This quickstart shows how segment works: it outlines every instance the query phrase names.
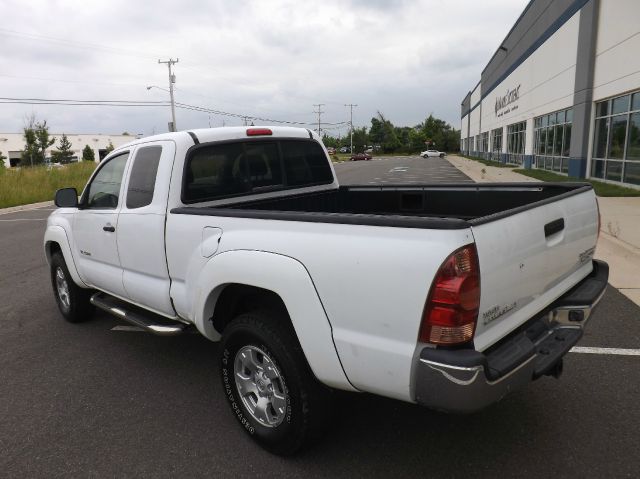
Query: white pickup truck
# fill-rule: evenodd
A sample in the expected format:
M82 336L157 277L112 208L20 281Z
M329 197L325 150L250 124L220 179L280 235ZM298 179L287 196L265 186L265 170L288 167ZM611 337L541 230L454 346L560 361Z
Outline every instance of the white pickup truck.
M101 162L79 198L75 188L56 192L57 210L49 216L44 241L55 297L62 315L71 322L87 320L96 307L154 333L169 336L195 328L208 339L221 342L218 367L225 396L240 425L264 447L278 454L293 453L330 420L328 403L335 390L372 393L447 411L468 412L483 408L542 375L560 375L563 355L581 338L586 321L606 289L608 266L592 259L600 225L597 203L591 185L573 183L384 185L340 187L325 148L315 133L305 129L283 127L198 129L143 138L115 150Z

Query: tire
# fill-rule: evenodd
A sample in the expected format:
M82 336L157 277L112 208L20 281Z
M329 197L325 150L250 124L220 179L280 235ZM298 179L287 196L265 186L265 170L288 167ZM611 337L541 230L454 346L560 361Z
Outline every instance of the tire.
M51 274L51 279L54 295L60 311L65 320L72 323L76 323L85 321L91 318L94 312L94 307L90 302L90 298L93 291L79 287L73 280L70 274L63 256L61 252L56 252L52 254L50 270Z
M308 365L298 341L286 315L272 311L257 311L242 314L233 320L224 331L220 351L219 366L224 394L234 416L244 430L265 449L274 454L283 455L292 454L320 436L331 408L331 391L316 380Z
M443 159L445 155L444 154L440 154L439 157Z

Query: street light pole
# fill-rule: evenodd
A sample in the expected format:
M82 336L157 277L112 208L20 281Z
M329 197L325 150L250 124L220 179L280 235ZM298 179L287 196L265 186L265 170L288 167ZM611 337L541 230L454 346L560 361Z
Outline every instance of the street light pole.
M172 65L173 65L179 62L179 59L174 60L170 58L170 59L166 61L158 60L159 64L168 64L169 80L169 89L171 106L172 118L172 126L171 131L175 132L177 129L176 118L175 113L174 90L173 84L175 83L175 76L172 72Z

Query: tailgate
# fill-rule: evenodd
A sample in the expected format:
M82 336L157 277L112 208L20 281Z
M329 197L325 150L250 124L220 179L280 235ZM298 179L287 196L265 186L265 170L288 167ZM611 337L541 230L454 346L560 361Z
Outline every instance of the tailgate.
M524 323L559 297L591 272L593 255L597 239L598 217L596 198L593 189L560 196L557 200L508 215L495 218L480 219L472 229L478 253L481 278L481 301L474 342L476 349L482 351Z

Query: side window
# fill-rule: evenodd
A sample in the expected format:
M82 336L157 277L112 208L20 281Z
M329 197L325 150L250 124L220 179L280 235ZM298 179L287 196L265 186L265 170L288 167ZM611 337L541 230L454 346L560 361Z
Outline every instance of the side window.
M162 146L150 146L138 149L131 170L126 199L126 206L130 209L138 208L149 205L152 202L158 168L162 151Z
M86 207L90 208L116 208L118 204L120 189L128 154L124 154L113 158L101 167L88 188Z

